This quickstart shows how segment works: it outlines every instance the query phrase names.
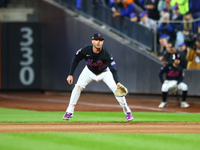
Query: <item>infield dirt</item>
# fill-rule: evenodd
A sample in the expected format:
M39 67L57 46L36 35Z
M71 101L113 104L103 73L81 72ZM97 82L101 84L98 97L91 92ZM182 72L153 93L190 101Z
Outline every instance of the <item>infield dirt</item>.
M0 132L65 132L79 132L118 133L200 133L200 122L194 123L134 123L134 119L133 122L121 123L56 123L0 123ZM32 94L28 93L24 94L14 93L0 93L0 107L11 108L17 108L30 110L45 111L62 111L64 113L68 104L70 96L69 94L45 93L47 94ZM138 111L169 112L187 112L200 113L200 104L197 98L188 98L189 108L180 108L176 102L176 98L172 96L169 100L168 108L160 109L158 107L160 100L161 96L148 96L135 95L127 97L127 102L131 109L133 113ZM115 99L112 94L93 94L83 93L75 109L77 111L123 111Z

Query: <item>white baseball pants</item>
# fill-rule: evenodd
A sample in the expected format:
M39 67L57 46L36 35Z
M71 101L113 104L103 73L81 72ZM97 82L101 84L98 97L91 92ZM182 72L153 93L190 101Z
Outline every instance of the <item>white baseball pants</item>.
M87 66L83 69L83 70L78 79L77 83L75 85L74 89L72 91L69 104L67 109L66 112L68 112L73 113L74 111L75 105L76 105L79 98L82 90L90 83L93 81L99 82L100 80L104 81L114 94L115 90L116 92L117 86L115 82L112 74L108 67L106 70L100 74L98 75L95 74L89 70ZM131 111L127 104L125 97L115 97L121 106L125 115L127 115L128 112L132 112Z
M161 91L164 92L168 92L169 88L175 85L175 83L176 85L178 81L174 80L165 80L163 84L162 85ZM187 84L186 84L182 82L178 84L178 90L187 91L188 89L188 88Z

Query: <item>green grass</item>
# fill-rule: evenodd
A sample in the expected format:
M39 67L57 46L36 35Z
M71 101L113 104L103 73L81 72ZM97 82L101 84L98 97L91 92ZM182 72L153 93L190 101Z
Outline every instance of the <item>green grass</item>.
M199 150L199 146L200 134L192 134L168 133L150 134L128 133L74 133L41 132L37 133L0 133L0 150L62 150L66 149L73 150L133 150L177 150ZM52 122L126 122L123 112L75 112L73 117L68 121L63 121L62 118L64 112L49 111L45 112L39 111L35 111L16 109L12 109L0 108L0 123L23 123ZM155 112L133 112L134 119L133 122L200 122L200 113L163 113Z
M0 122L12 123L12 122L16 123L17 122L25 123L36 122L65 122L67 121L62 120L62 115L63 116L65 112L47 111L48 112L40 111L35 111L16 109L12 109L0 108ZM155 112L133 112L134 119L133 122L200 122L200 114L198 113L167 113L161 112L163 113ZM68 122L126 122L126 120L125 115L121 112L77 112L79 111L75 112L73 118L71 118Z
M192 150L199 150L199 144L200 134L132 134L126 133L128 134L110 133L0 133L0 149L3 150L65 150L63 149L70 150L127 150L125 149L134 150Z

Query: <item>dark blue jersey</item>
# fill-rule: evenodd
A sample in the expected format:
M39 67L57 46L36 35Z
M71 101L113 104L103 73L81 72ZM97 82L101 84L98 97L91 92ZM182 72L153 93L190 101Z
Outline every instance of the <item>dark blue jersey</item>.
M178 67L174 67L172 63L168 63L165 67L161 67L160 74L159 72L160 81L163 83L164 82L163 77L164 73L166 76L166 80L177 80L179 84L181 82L182 82L184 78L183 69L180 65Z
M97 75L103 72L108 66L109 68L113 74L114 78L116 83L120 82L119 81L118 73L116 69L116 64L110 52L108 51L103 47L101 51L98 53L94 53L93 50L93 45L88 45L78 50L75 55L70 71L69 75L73 75L74 72L79 62L84 59L85 60L90 71Z

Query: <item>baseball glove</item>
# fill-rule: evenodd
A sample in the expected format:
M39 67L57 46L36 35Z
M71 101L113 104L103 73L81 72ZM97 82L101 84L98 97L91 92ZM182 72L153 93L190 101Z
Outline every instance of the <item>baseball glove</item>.
M117 87L117 88L114 94L115 96L120 97L126 96L128 93L128 91L126 87L120 83Z
M177 84L173 85L173 86L169 88L169 92L173 93L171 94L176 94L176 93L178 89L178 85Z

